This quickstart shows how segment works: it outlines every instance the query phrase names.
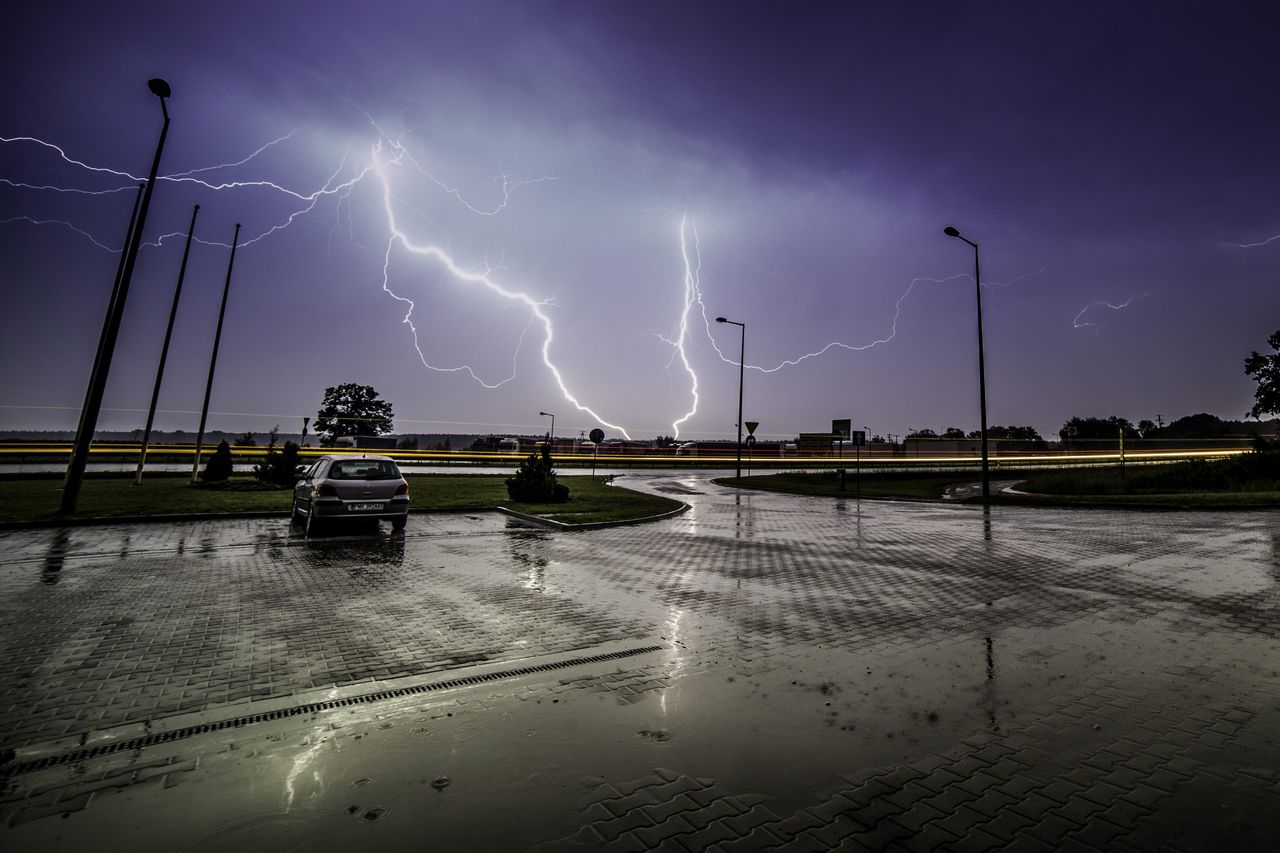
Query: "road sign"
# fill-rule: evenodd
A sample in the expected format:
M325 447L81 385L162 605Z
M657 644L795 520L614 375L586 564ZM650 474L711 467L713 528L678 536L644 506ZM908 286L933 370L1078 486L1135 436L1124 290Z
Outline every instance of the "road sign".
M593 428L589 434L589 439L594 443L598 444L604 440L605 435L602 429L598 428Z
M753 435L755 430L759 426L759 422L751 421L745 421L744 424L748 432L749 436Z
M749 447L753 447L756 443L756 439L754 435L749 435L745 440L745 444Z
M850 442L856 446L864 446L866 443L866 435L865 431L858 430L860 431L852 431L850 434Z
M833 419L832 423L831 432L833 435L837 436L838 440L845 441L849 440L851 428L851 419Z

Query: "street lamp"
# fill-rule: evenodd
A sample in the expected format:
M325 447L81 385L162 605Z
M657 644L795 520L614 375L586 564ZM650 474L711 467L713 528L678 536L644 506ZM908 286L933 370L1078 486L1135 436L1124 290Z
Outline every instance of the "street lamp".
M59 514L69 514L75 511L79 493L100 409L128 292L132 277L170 123L166 100L172 94L169 84L159 77L148 81L148 89L160 99L163 121L149 175L129 238L123 252L123 263L119 271L107 315L80 418L75 446L67 470Z
M541 412L540 410L539 415L548 417L551 419L550 430L548 434L548 444L551 445L554 441L554 424L555 416L553 413Z
M742 426L744 363L745 365L745 323L733 321L721 316L716 318L716 323L726 323L740 327L741 333L740 358L740 373L737 430L737 462L736 479L741 479Z
M984 353L979 253L979 247L977 243L966 238L955 227L947 226L944 230L944 234L962 240L974 249L975 272L974 276L977 307L978 353L981 432L982 479L982 494L984 502L989 502L990 491L988 444Z

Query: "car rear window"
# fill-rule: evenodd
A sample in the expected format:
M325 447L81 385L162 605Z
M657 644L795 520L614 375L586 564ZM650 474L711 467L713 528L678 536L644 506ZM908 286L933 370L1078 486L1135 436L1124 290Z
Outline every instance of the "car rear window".
M382 460L340 460L333 463L328 474L328 479L343 480L376 480L397 478L401 475L393 462Z

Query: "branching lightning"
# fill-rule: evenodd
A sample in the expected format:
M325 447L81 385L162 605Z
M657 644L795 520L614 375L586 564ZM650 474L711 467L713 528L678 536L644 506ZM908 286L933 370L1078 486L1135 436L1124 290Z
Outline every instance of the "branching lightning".
M942 278L920 277L912 279L896 301L893 314L890 319L888 334L864 344L855 344L833 341L814 351L782 361L771 367L747 363L744 368L767 374L774 373L836 350L859 352L890 342L895 338L904 303L917 285L922 283L943 284L958 280L973 281L973 277L965 272ZM711 322L701 292L699 276L701 260L695 229L694 238L695 262L691 264L687 251L684 252L686 289L686 297L697 303L707 337L720 361L737 366L738 361L727 355L720 349L713 335ZM983 282L983 288L1007 287L1021 280L1044 272L1044 267L1003 282ZM659 336L665 342L676 348L683 359L687 327L682 324L679 336L674 340ZM751 263L770 275L792 281L796 280L763 267L748 259ZM680 234L682 250L686 247L686 217L681 220ZM687 317L690 304L682 317Z
M1131 305L1135 301L1150 296L1150 293L1142 293L1131 296L1120 304L1113 304L1103 300L1097 300L1089 303L1076 314L1073 320L1073 328L1092 328L1095 336L1099 334L1102 327L1101 323L1081 320L1094 307L1103 307L1115 311L1123 310Z
M695 302L700 304L699 281L701 266L700 246L696 226L692 226L694 259L690 260L689 245L686 230L688 219L687 214L681 218L679 233L681 252L684 268L684 302L677 333L675 340L670 342L674 349L672 360L668 362L668 368L677 355L690 379L692 403L691 408L681 417L672 422L673 438L680 438L680 425L696 415L699 401L698 378L690 363L686 347L689 331L689 317Z
M591 408L585 405L569 390L559 369L551 358L551 345L554 339L554 329L551 319L543 310L548 302L535 299L524 292L511 290L500 284L491 277L491 269L469 270L462 268L446 250L438 245L417 243L400 227L396 214L389 168L404 163L404 147L396 140L386 137L386 141L394 153L392 157L384 157L384 139L379 139L372 148L371 167L382 186L384 211L392 238L388 244L388 253L384 271L388 268L391 250L397 242L405 250L413 254L433 259L440 264L457 280L481 286L507 300L523 305L542 328L544 335L541 350L542 361L554 379L566 401L602 425L620 431L625 438L631 438L625 428L606 420ZM413 312L413 302L407 298L391 293L396 298L410 304L409 315ZM474 378L478 378L469 367L462 367ZM384 289L390 291L384 279Z
M515 378L518 356L530 329L539 324L543 331L541 358L566 400L578 410L630 439L627 429L606 420L572 394L551 355L554 330L551 318L544 309L554 303L500 285L493 276L497 268L488 265L482 270L465 270L442 246L417 243L397 221L395 203L407 204L393 194L391 168L410 166L470 212L482 216L496 216L508 206L515 190L527 185L558 180L551 175L519 180L501 173L501 200L491 208L478 207L466 199L460 190L437 177L370 117L380 137L372 147L369 162L349 172L347 154L318 191L302 192L269 180L207 180L200 175L245 166L269 149L294 137L297 129L268 142L242 159L160 176L160 181L193 185L210 191L262 189L291 198L303 203L282 220L240 243L242 248L268 238L313 211L322 198L336 197L340 208L352 191L367 175L375 174L380 184L389 237L383 261L383 291L409 307L402 321L410 328L416 350L425 368L441 372L463 372L487 389L498 388ZM486 382L469 365L439 367L427 362L413 318L414 302L390 288L390 259L397 244L408 253L436 260L454 279L481 287L528 310L531 317L516 342L511 375L497 382ZM0 178L0 183L17 189L88 195L106 195L134 188L138 177L126 171L93 165L74 157L59 145L29 136L0 137L0 143L32 144L54 152L62 161L83 171L131 182L127 185L98 189L34 184ZM19 217L2 220L0 224L22 221L37 225L54 224L70 229L108 252L119 253L70 221ZM143 245L157 248L170 239L183 236L179 231L159 235ZM204 245L230 247L225 243L196 239Z

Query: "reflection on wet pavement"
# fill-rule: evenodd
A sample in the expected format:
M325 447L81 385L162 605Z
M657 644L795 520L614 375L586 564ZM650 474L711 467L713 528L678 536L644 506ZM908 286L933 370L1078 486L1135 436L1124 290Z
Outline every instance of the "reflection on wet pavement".
M97 841L204 850L305 841L306 849L585 849L839 849L978 849L1253 848L1276 833L1280 677L1274 664L1280 548L1274 513L1099 512L905 504L734 492L688 475L623 478L624 484L682 496L694 509L667 522L583 533L532 531L495 516L415 516L405 537L342 534L306 542L277 520L6 533L0 569L2 744L20 761L144 733L179 714L212 721L487 668L476 685L258 722L14 775L0 802L0 843L62 849ZM502 677L503 669L628 644L662 651L576 669Z

